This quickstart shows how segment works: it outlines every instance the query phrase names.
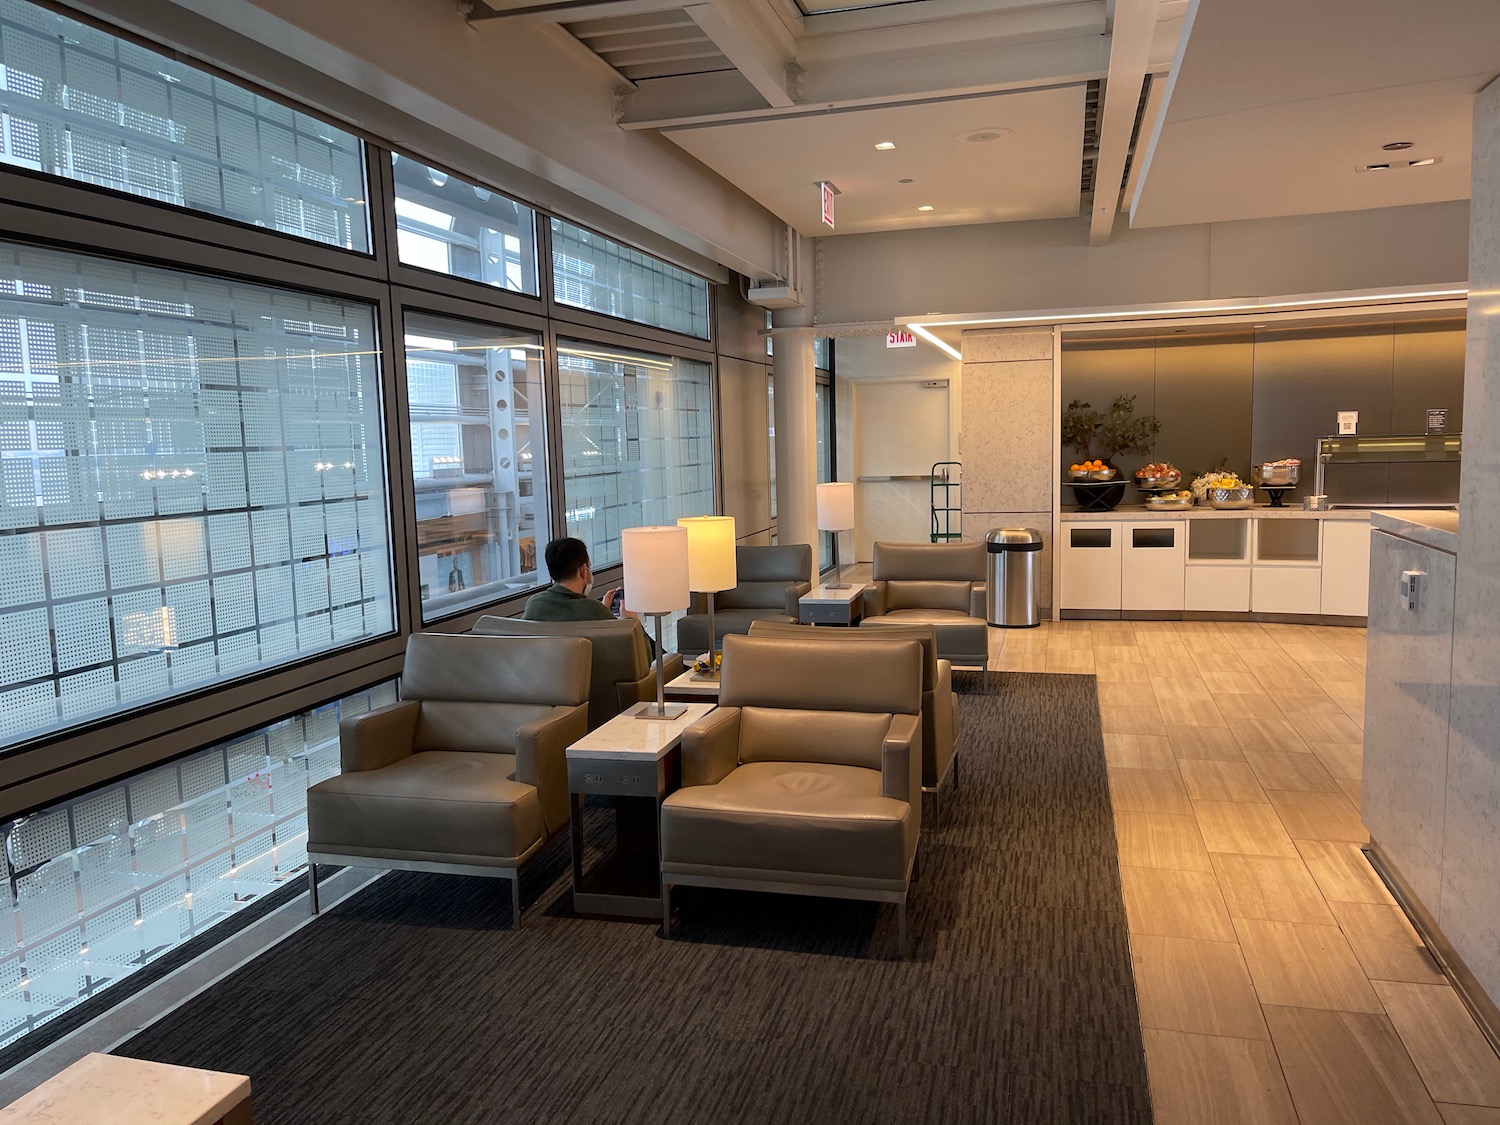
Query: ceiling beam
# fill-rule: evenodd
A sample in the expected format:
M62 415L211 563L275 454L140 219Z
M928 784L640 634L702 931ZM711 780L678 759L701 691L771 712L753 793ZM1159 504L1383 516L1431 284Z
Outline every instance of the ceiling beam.
M1154 75L1149 86L1139 128L1132 151L1132 157L1122 196L1121 205L1127 212L1132 211L1141 180L1142 171L1146 164L1145 153L1148 138L1152 133L1162 109L1167 82L1162 75Z
M1095 168L1095 185L1089 242L1092 247L1109 243L1118 210L1126 163L1157 22L1158 0L1114 0L1113 24L1111 28L1108 70L1104 81L1098 157Z
M882 26L832 35L808 33L797 42L797 62L805 68L818 63L859 56L906 55L924 51L973 48L990 43L1018 43L1084 35L1102 35L1106 29L1105 4L1100 0L1080 0L1037 8L1012 9L992 7L962 19L944 19L899 26Z
M694 4L686 8L688 15L772 107L790 107L795 103L788 82L788 69L795 61L795 44L790 33L778 19L760 20L754 10L735 0L713 0L709 3Z
M766 107L740 74L665 78L641 83L639 90L621 98L618 124L628 130L690 127L772 117L798 116L848 109L1070 85L1104 77L1108 63L1108 42L1097 34L1038 42L884 60L877 68L857 59L811 67L801 76L797 105Z
M526 0L496 0L477 3L470 1L466 14L469 24L476 29L491 30L509 25L518 20L555 24L652 14L682 8L681 2L669 0L560 0L539 3Z

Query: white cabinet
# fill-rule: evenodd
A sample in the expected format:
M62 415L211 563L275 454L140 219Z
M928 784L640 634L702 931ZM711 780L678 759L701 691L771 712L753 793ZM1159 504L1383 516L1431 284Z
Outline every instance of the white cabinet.
M1251 579L1251 611L1258 613L1315 615L1321 612L1321 569L1316 567L1269 565L1254 567Z
M1247 564L1235 565L1201 564L1194 563L1186 567L1183 609L1194 612L1249 612L1251 600L1251 567Z
M1121 582L1120 606L1127 610L1182 610L1184 606L1184 578L1186 554L1186 524L1180 521L1152 521L1121 524L1120 570Z
M1062 591L1059 601L1060 608L1067 610L1119 610L1121 606L1121 567L1120 524L1116 522L1071 523L1063 528L1060 562Z
M1369 599L1371 525L1364 521L1329 521L1323 521L1323 546L1321 580L1321 613L1327 615L1364 616L1368 613Z

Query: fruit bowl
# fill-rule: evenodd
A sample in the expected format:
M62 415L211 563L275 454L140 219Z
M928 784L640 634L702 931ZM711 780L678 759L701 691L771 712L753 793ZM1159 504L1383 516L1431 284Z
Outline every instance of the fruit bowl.
M1254 505L1253 489L1248 487L1210 488L1206 490L1205 497L1214 509L1248 509Z
M1107 482L1113 480L1117 474L1117 470L1109 468L1094 470L1069 470L1069 478L1074 481L1080 481Z
M1145 501L1145 505L1148 509L1157 510L1179 510L1192 508L1194 502L1190 493L1187 497L1173 496L1153 496Z
M1255 480L1263 486L1276 487L1290 487L1298 484L1300 467L1299 463L1286 463L1267 463L1257 466L1254 471Z
M1134 475L1137 485L1146 490L1173 488L1182 481L1182 472L1168 463L1151 463L1137 470Z

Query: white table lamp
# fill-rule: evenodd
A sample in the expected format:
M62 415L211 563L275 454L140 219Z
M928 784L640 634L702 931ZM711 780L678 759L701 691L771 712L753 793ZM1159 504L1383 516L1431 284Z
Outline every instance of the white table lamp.
M652 719L675 719L685 714L686 706L679 704L667 705L664 701L662 615L689 607L690 600L689 571L689 532L684 528L673 526L649 526L622 530L621 539L625 607L634 612L651 616L655 623L657 654L657 701L654 708L645 707L637 717Z
M718 675L715 653L717 641L715 626L715 592L734 588L737 583L734 517L726 516L681 517L676 524L688 531L689 579L690 591L707 594L709 647L707 678L716 679Z
M820 530L831 532L836 576L835 582L829 585L828 589L848 589L848 584L843 581L839 559L839 532L852 529L855 525L854 508L854 484L850 482L829 482L816 485L817 515L817 525Z

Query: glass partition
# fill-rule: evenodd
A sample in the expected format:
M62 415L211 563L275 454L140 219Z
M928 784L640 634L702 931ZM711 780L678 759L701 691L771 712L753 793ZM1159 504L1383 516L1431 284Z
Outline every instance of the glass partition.
M542 384L542 342L538 335L410 312L404 323L421 597L424 621L494 601L538 585L538 548L548 541L548 507Z
M0 243L0 573L0 746L389 632L393 627L391 563L373 307L355 301Z
M561 304L705 339L709 338L709 288L705 280L651 256L560 219L551 219L554 299Z
M362 144L356 136L179 60L21 0L0 0L0 162L356 251L369 251L366 184Z
M679 517L714 513L712 402L709 365L701 362L569 339L558 343L567 533L587 543L596 569L620 562L620 531L627 527L673 523Z
M403 156L393 155L398 255L401 263L511 291L534 295L538 294L534 211L493 191Z

